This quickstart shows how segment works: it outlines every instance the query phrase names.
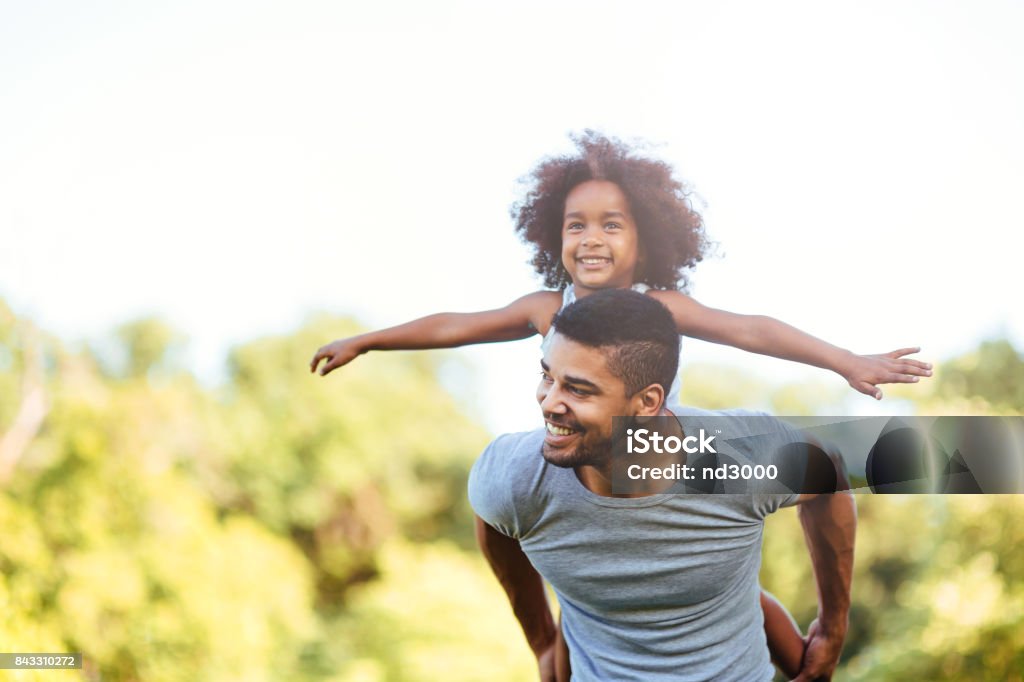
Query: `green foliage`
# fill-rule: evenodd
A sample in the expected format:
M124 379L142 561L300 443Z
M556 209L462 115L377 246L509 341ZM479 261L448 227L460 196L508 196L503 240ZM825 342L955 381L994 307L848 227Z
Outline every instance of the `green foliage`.
M488 440L484 431L462 414L451 398L438 389L433 358L423 355L366 355L325 379L308 372L307 363L314 349L332 335L356 333L353 326L323 319L292 336L264 339L238 348L230 355L231 378L219 424L222 457L219 474L224 488L232 490L223 505L252 514L265 525L296 540L317 567L321 597L332 602L343 598L348 587L375 575L374 557L382 542L397 532L416 539L449 534L469 544L472 518L465 504L465 480L469 465Z
M117 333L127 352L127 376L132 377L140 377L170 361L168 356L174 345L181 344L181 339L168 325L157 319L150 318L128 323L118 328Z
M859 520L849 634L837 680L1024 680L1024 530L1024 496L859 496ZM1015 392L1024 370L1020 355L1007 341L988 341L974 352L939 365L935 381L891 390L886 393L916 402L923 410L937 414L1022 414L1024 398ZM761 583L781 599L805 629L816 614L816 595L807 591L812 575L795 512L785 511L770 518L766 524Z
M465 475L488 437L440 387L435 378L440 354L369 354L325 379L308 373L308 358L324 341L359 330L349 321L321 317L291 335L254 340L233 350L226 385L208 390L177 367L174 356L184 339L157 319L121 326L100 358L73 352L17 317L0 300L0 437L10 428L36 372L42 372L47 414L0 491L0 638L6 651L84 651L87 669L66 679L143 680L334 680L340 682L531 679L535 665L502 593L472 545L472 515L465 500ZM1024 665L1024 499L1017 497L858 496L860 517L850 634L837 680L945 679L1019 680ZM1005 341L989 341L970 354L940 365L933 381L886 391L938 414L1019 414L1024 407L1021 355ZM844 394L816 385L773 386L721 368L690 367L683 383L689 401L706 407L747 406L788 413L819 413L840 403ZM816 611L810 566L796 514L790 509L770 518L765 535L762 580L806 627ZM16 679L55 679L53 672L27 672Z
M1024 358L1007 339L993 339L982 342L978 349L944 364L936 374L934 392L937 397L948 399L967 396L981 399L996 409L1021 411L1024 407Z
M339 624L340 628L356 634L353 643L360 655L346 663L343 679L400 682L432 682L439 679L455 682L474 682L482 679L513 682L531 679L536 673L535 663L508 605L504 594L480 556L467 554L449 543L439 542L428 545L390 544L383 548L381 558L382 570L380 580L356 591L349 610Z
M1024 511L1024 500L1019 496L959 496L920 501L930 514L914 510L886 519L915 530L920 563L901 580L889 600L871 601L871 595L861 597L866 606L874 605L880 613L870 638L872 645L850 660L848 669L851 680L884 679L941 679L1020 680L1024 665L1024 579L1019 548L1024 537L1019 521ZM868 555L867 587L874 587L879 573L870 571L878 561L878 554ZM890 538L888 551L883 550L890 562L898 561L901 549ZM866 538L869 552L877 552L875 534ZM885 536L879 526L875 533Z
M29 341L28 326L0 307L0 358L8 370L0 383L1 435L21 403L29 347L45 355L47 414L0 496L0 518L6 538L0 545L0 596L6 608L0 626L6 650L84 651L88 677L121 680L230 680L335 679L362 659L360 631L340 625L353 622L345 601L348 590L377 576L381 548L396 537L435 538L443 534L468 546L473 524L463 494L469 463L486 442L486 433L466 418L434 380L434 362L426 357L367 358L326 380L309 374L305 366L314 348L352 324L324 318L293 336L258 340L234 350L229 383L215 392L202 388L188 375L176 370L169 354L181 338L161 321L147 320L122 326L106 347L112 357L126 358L120 369L108 363L102 373L92 355L75 355L41 334ZM477 562L464 569L480 584L490 579ZM464 557L465 550L451 549L436 566Z
M141 381L111 385L91 371L89 363L65 356L60 372L49 384L52 406L46 423L0 500L0 516L4 516L5 542L0 545L0 561L8 590L22 599L23 611L36 618L45 635L21 650L84 651L92 669L110 679L181 680L281 679L298 668L301 649L316 633L311 572L299 551L250 519L222 516L197 484L174 464L189 455L189 407L200 396L189 380L157 389Z
M90 356L109 378L131 379L156 378L181 372L180 354L185 345L185 337L159 318L143 318L120 325L111 337L94 342L90 349Z
M681 376L680 400L683 404L694 405L710 410L743 407L750 409L769 409L771 386L765 382L750 376L734 368L718 365L691 365L686 367Z
M766 411L778 415L828 415L841 414L841 406L845 388L818 383L775 385L732 367L720 365L702 364L687 366L681 376L680 400L684 404L715 410L720 409L740 408Z

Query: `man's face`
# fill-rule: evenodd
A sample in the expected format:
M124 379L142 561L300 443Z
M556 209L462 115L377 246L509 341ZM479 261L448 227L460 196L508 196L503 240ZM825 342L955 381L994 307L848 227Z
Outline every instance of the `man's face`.
M562 467L572 467L586 465L599 465L607 460L611 450L613 416L633 416L635 408L625 393L625 384L608 370L606 356L598 349L582 345L556 333L545 346L541 381L536 395L545 419L547 432L543 447L543 456L551 464Z

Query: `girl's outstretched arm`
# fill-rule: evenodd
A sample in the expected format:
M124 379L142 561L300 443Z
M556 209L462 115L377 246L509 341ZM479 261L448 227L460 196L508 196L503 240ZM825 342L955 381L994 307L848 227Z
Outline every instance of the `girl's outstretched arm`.
M418 350L454 347L473 344L516 340L547 332L551 319L561 305L562 297L560 293L551 291L539 291L520 298L503 308L471 313L441 313L428 316L397 326L337 340L318 349L310 364L310 371L315 372L321 361L325 361L320 370L320 375L325 375L371 350Z
M878 355L858 355L833 345L773 318L759 315L742 315L703 306L692 298L677 291L653 291L649 293L669 308L681 334L711 342L726 344L748 351L803 363L831 370L843 376L854 389L877 399L882 399L882 392L876 385L886 383L914 383L922 376L931 376L931 365L905 356L919 351L919 348L905 348Z

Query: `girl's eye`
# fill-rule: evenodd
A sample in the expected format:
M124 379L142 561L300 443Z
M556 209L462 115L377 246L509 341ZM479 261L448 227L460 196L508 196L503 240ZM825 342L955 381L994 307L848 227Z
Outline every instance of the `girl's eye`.
M583 225L580 223L572 223L567 226L566 229L569 232L574 232L583 230Z
M611 230L616 230L621 229L621 225L617 223L609 223L605 225L605 228Z

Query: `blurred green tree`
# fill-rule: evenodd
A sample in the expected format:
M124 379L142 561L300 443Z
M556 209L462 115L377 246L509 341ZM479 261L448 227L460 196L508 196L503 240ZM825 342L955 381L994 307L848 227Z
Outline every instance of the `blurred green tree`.
M982 342L976 350L943 363L935 375L934 395L942 399L973 397L982 399L995 408L1019 411L1024 410L1024 356L1006 339L990 339Z
M205 389L175 359L185 339L163 322L151 318L122 326L104 348L112 354L73 352L0 303L0 457L9 472L0 492L0 637L7 650L84 651L84 680L331 680L359 682L530 678L535 666L501 592L472 546L472 519L464 489L468 468L488 436L440 387L435 377L446 354L371 354L325 379L307 373L308 358L323 340L359 331L350 320L321 317L289 335L254 340L233 350L225 384ZM1024 500L1019 496L861 496L852 623L838 680L961 679L1020 680L1024 664ZM935 380L886 392L936 414L1021 414L1024 361L1008 341L995 339L938 367ZM718 368L690 367L683 385L691 402L707 407L756 406L782 412L818 414L822 395L837 403L840 395L817 385L774 386ZM796 516L791 509L768 519L761 578L806 626L816 613L809 566Z
M1022 680L1024 666L1024 529L1024 495L900 496L859 495L859 522L850 628L837 680ZM938 365L933 382L891 388L886 395L901 398L932 414L1022 414L1024 398L1019 389L1024 367L1020 353L1006 340L984 341L977 350ZM816 614L815 595L807 590L812 576L795 513L785 511L770 518L766 526L761 582L787 605L805 628Z

